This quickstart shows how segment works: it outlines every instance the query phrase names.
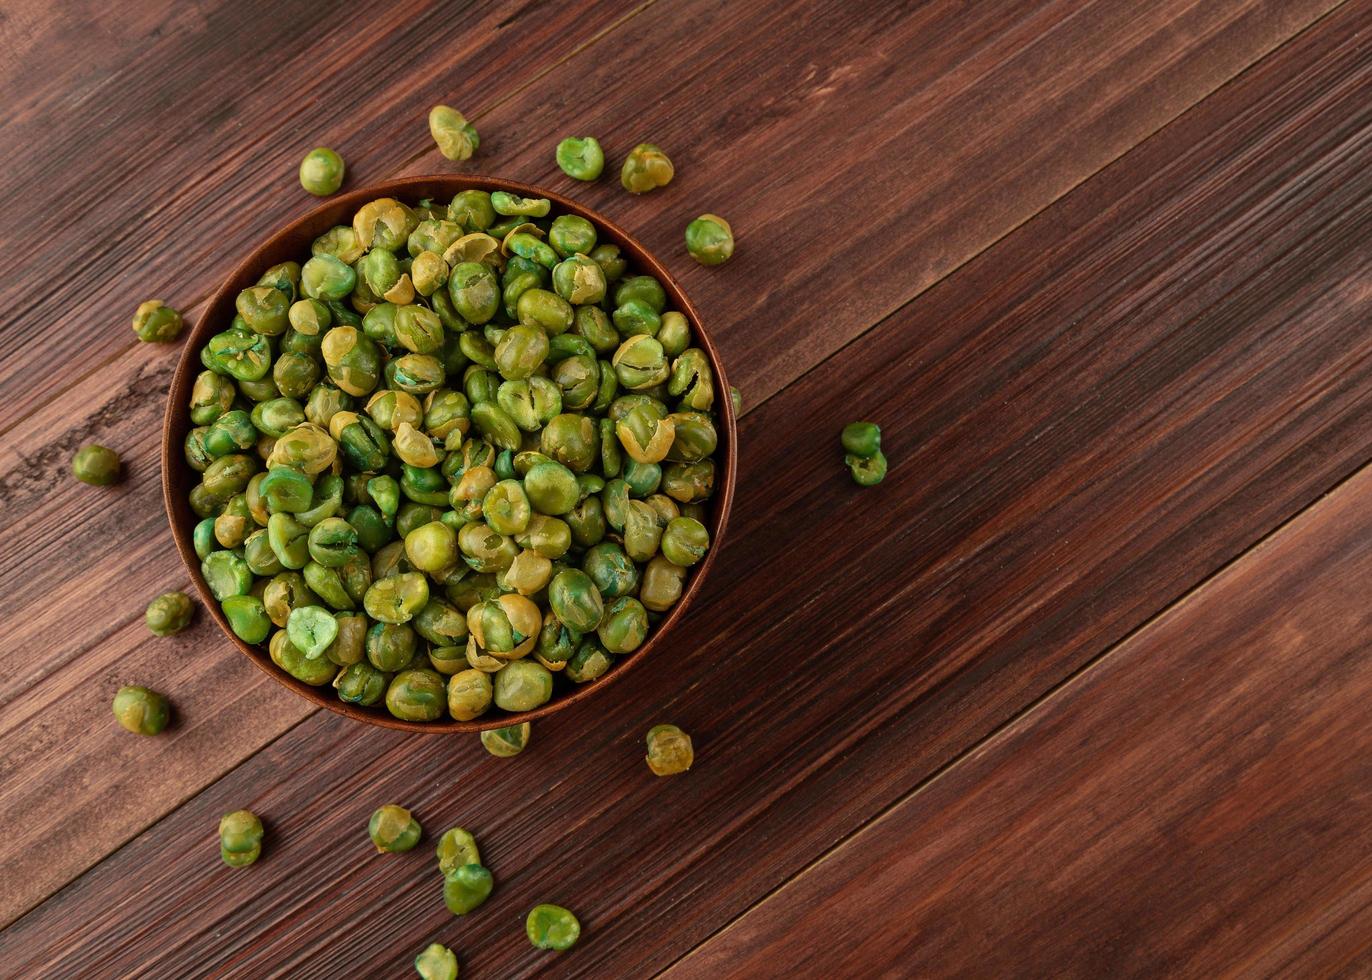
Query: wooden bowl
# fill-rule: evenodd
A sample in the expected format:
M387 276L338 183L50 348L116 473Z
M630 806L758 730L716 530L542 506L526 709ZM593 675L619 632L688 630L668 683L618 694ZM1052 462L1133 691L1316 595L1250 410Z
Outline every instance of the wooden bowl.
M595 211L550 190L513 181L474 175L446 175L397 179L340 194L276 232L246 257L215 293L186 340L169 390L163 436L163 488L165 504L176 546L209 614L238 649L273 679L311 702L358 721L388 728L427 733L473 732L540 719L586 700L617 684L632 668L665 643L698 594L722 544L733 497L736 466L736 424L723 365L697 310L665 267L631 235ZM234 300L241 290L255 284L264 270L274 264L308 255L312 240L334 225L350 224L353 213L364 203L380 197L394 197L411 204L426 197L444 201L465 189L502 190L528 197L546 197L564 212L580 215L595 223L600 241L618 244L637 272L653 275L664 285L671 307L685 313L692 326L695 345L705 350L714 373L719 443L715 454L716 484L709 515L711 548L701 563L693 569L682 597L636 652L620 658L606 675L559 696L535 710L517 713L496 712L475 721L410 722L394 718L381 709L360 707L340 701L330 687L316 688L291 677L272 663L266 650L249 645L235 635L204 581L191 541L196 520L186 497L199 478L184 460L183 443L190 426L188 411L190 391L201 366L198 353L211 336L227 327L235 312Z

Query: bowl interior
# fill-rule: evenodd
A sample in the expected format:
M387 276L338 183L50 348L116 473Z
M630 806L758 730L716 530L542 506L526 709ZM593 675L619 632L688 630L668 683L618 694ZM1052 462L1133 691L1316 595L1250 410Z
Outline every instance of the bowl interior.
M712 566L722 542L732 502L736 465L736 424L723 365L697 311L673 277L636 239L599 213L555 192L514 181L473 175L454 175L397 179L340 194L277 231L249 254L217 291L187 337L169 391L163 433L163 494L175 543L206 608L227 637L262 670L303 697L330 710L367 723L395 729L430 733L471 732L531 721L563 709L610 686L657 648L685 615ZM693 570L681 598L638 650L617 659L615 666L601 678L560 694L536 710L511 714L494 708L490 715L473 721L411 722L340 701L330 688L314 688L277 669L265 651L242 642L233 632L204 581L190 535L197 520L186 497L199 478L184 459L183 442L191 426L187 411L192 384L200 369L199 351L212 335L224 329L232 319L237 292L254 284L267 267L308 254L311 241L334 225L351 223L352 214L365 202L381 197L394 197L410 204L425 198L445 200L466 189L503 190L529 197L546 197L564 212L586 217L596 225L600 241L618 244L637 272L654 275L667 291L670 307L685 313L691 324L695 345L705 350L714 373L718 437L715 492L709 504L710 550Z

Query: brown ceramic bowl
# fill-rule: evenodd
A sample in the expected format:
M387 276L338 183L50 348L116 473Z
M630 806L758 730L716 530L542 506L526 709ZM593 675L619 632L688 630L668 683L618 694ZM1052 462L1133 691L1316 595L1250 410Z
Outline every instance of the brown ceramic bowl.
M389 728L428 733L471 732L530 721L550 715L592 697L614 685L667 640L699 592L721 546L733 496L736 465L736 426L724 367L696 309L664 266L632 236L597 212L546 189L507 180L471 175L451 175L398 179L340 194L279 230L248 255L220 287L187 337L169 391L163 437L163 492L174 540L206 609L233 645L276 681L318 705L358 721ZM499 712L471 722L443 721L428 723L401 721L378 709L355 706L338 700L331 688L310 687L276 667L265 650L244 643L233 632L202 577L192 543L192 530L197 521L186 497L199 478L184 460L183 443L190 426L187 408L192 384L201 367L198 353L211 336L225 328L235 313L234 300L239 291L254 284L264 270L274 264L308 255L312 240L332 226L350 223L352 214L365 202L388 195L411 204L426 197L445 201L464 189L503 190L530 197L548 197L561 211L584 216L596 225L601 241L619 245L637 272L651 274L664 285L670 306L685 313L692 325L695 344L705 350L714 372L719 441L716 453L716 488L710 507L711 550L691 574L683 596L640 649L623 658L601 679L575 688L535 710L521 713Z

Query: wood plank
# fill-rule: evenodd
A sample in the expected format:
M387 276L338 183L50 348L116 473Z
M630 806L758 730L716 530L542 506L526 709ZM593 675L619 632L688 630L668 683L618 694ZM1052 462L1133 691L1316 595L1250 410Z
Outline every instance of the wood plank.
M126 321L135 299L150 292L189 309L207 294L246 246L310 203L293 180L305 144L334 140L358 180L451 168L431 147L422 116L436 95L460 82L464 105L483 130L483 151L467 168L549 183L611 210L663 255L676 255L699 306L717 312L721 324L750 322L724 339L729 362L749 365L746 380L752 399L764 398L1083 180L1338 3L1339 0L1227 0L1222 3L1040 0L1034 4L966 4L957 0L883 5L876 16L856 18L846 0L803 0L785 5L718 2L659 4L626 22L613 41L535 79L527 67L550 50L525 43L519 20L511 42L488 51L502 7L467 22L433 7L425 16L398 16L402 28L359 31L372 41L359 55L378 65L410 58L405 72L357 73L354 58L320 58L319 49L297 44L280 86L254 77L248 94L236 73L227 89L199 85L194 65L157 84L191 85L201 111L188 126L180 115L125 120L167 137L132 144L122 125L109 152L83 150L100 179L83 168L51 190L34 182L43 162L22 170L33 195L52 213L76 206L94 211L92 221L56 223L33 257L32 268L58 263L69 270L53 294L26 289L0 339L0 385L17 393L0 406L0 433L8 432L71 379L33 369L57 356L119 371L117 358L131 347ZM632 145L650 137L669 146L680 168L673 188L634 201L618 188L613 174L593 187L561 177L553 162L553 146L571 123L596 130L617 162ZM728 211L743 241L727 277L700 271L684 255L682 229L707 207ZM530 37L567 53L559 38L594 27L569 4L553 5ZM834 277L829 258L835 253L876 255L860 276ZM126 167L127 180L110 181L106 158ZM498 101L509 84L527 85L516 99ZM139 237L128 242L129 215L140 215ZM459 29L458 48L433 21ZM817 133L846 135L838 145L815 141ZM205 162L205 146L229 144L215 159ZM283 109L281 86L302 94ZM257 45L257 31L229 32ZM734 282L767 283L740 293ZM842 245L815 247L817 234Z
M670 970L667 977L815 975L1252 976L1275 948L1282 951L1280 974L1332 976L1351 952L1372 949L1372 851L1363 845L1372 810L1366 732L1372 724L1372 660L1366 656L1372 621L1364 584L1372 574L1372 471L1371 466L1283 530L948 771L822 859ZM1324 944L1333 930L1357 936L1350 948Z
M540 725L534 748L511 764L484 759L473 743L357 731L331 717L313 717L159 823L0 938L23 969L72 965L92 941L116 947L110 969L234 969L247 974L298 967L390 971L432 938L460 940L465 967L513 977L543 966L518 936L518 915L536 900L562 900L584 916L588 941L558 964L567 971L639 975L676 958L1237 553L1372 455L1368 270L1370 111L1360 96L1372 67L1356 7L1320 24L839 355L747 416L736 536L679 645L638 669L633 698ZM438 904L428 856L364 861L339 843L357 838L369 809L392 796L414 806L432 830L459 821L480 833L501 883L492 909L455 926ZM855 492L821 434L837 420L869 412L886 421L895 472L880 491ZM282 826L281 846L244 881L212 866L212 826L219 812L249 804ZM685 780L653 781L639 763L641 731L670 718L697 734L701 764ZM378 944L368 926L384 901L391 942Z

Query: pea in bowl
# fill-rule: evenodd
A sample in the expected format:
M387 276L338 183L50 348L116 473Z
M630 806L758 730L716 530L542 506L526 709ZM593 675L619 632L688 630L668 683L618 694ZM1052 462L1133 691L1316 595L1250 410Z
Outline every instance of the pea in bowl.
M338 195L270 237L223 283L190 333L169 392L163 440L163 489L174 540L205 605L230 640L262 670L314 703L370 724L422 732L468 732L516 725L548 715L609 685L650 653L687 612L723 541L736 475L736 427L725 370L696 310L666 269L631 236L596 212L554 193L512 181L465 175L400 179Z

